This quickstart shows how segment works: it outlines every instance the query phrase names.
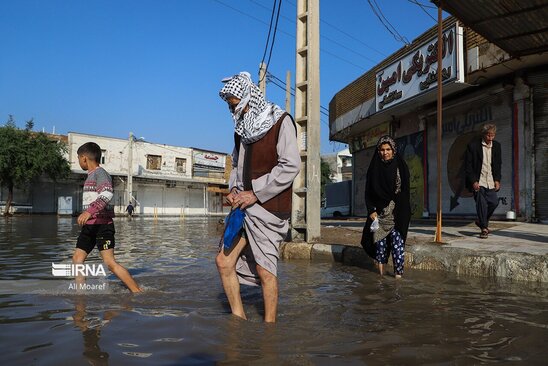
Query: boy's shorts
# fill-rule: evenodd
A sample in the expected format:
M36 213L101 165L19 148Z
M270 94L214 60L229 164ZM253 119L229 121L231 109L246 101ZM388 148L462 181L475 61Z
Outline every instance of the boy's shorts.
M97 244L98 251L101 251L111 249L115 247L115 232L114 223L102 224L84 225L77 240L76 248L86 251L89 254Z

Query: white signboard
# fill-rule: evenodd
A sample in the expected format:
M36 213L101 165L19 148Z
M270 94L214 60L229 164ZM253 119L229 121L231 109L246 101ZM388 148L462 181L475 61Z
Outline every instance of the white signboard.
M198 151L194 150L193 153L193 163L206 166L211 166L215 167L224 168L225 166L225 155L202 151Z
M437 83L438 58L437 51L437 36L420 47L409 53L376 74L376 87L375 104L377 112L395 105L432 89L436 89ZM463 37L462 27L456 25L444 31L442 38L442 76L443 84L452 81L464 82Z

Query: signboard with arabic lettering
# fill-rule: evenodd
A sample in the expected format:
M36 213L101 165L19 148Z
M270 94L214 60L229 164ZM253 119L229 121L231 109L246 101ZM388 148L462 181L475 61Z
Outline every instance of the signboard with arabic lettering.
M194 150L193 153L193 163L205 166L209 166L223 168L225 167L225 155L221 154L218 154L210 152Z
M437 84L438 57L437 53L437 36L428 42L404 56L376 74L376 85L375 104L377 112L393 106L420 94L436 88ZM456 25L444 31L442 38L442 76L443 84L452 81L464 82L463 37L462 27Z

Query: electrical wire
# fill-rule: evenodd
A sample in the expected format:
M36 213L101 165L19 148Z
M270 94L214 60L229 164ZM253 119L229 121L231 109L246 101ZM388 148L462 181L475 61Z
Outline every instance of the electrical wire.
M367 69L353 62L325 49L325 47L320 47L320 52L327 54L339 60L355 67L364 73ZM256 21L262 24L269 25L261 19L249 14L234 7L220 0L213 0L216 2L239 13ZM290 33L282 29L278 28L278 31L282 33L291 38L295 39L295 34ZM282 17L287 19L287 17L282 16ZM323 38L323 36L320 37Z
M267 81L277 86L283 90L287 90L286 89L283 85L285 82L271 73L268 73L267 77ZM329 109L323 106L319 106L321 107L319 108L324 110L320 110L320 114L321 113L328 117ZM291 91L290 93L294 98L295 94L294 93L295 89L292 87L290 87ZM280 86L279 82L280 83L282 84Z
M270 50L267 62L266 63L265 70L264 74L262 78L260 78L259 83L261 83L266 75L270 62L272 54L274 47L277 30L281 7L282 0L278 0L276 20L275 19L274 31L272 37L272 41L270 45ZM269 43L270 33L271 33L269 28L269 35L266 44L265 49L265 53ZM276 6L276 0L274 0L273 9L273 13ZM264 55L263 57L263 61L261 61L260 67L262 67L262 64L264 60ZM272 16L271 19L271 23L270 28L272 28Z
M320 18L320 22L334 29L344 35L354 40L355 41L360 43L371 50L377 53L381 56L386 57L387 55L378 50L371 46L349 33L344 31L332 24ZM320 37L330 40L330 41L340 45L342 47L369 60L372 60L367 57L336 41L329 39L322 34L320 34ZM263 8L268 9L267 7L260 3L255 0L248 0ZM282 18L292 23L295 21L283 15L282 14ZM296 7L296 4L288 0L285 1L292 5ZM376 64L379 60L373 60Z
M437 23L437 19L432 16L426 9L426 7L430 8L437 9L436 7L432 6L428 6L420 3L416 0L408 0L409 2L418 6L431 18Z
M437 11L437 6L433 5L422 4L416 0L407 0L410 2L424 8L436 9Z
M276 0L274 0L274 3L272 8L270 22L269 29L268 33L264 50L263 56L260 63L261 64L263 63L266 56L268 50L268 46L270 42L270 38L272 27L274 15L276 7Z
M388 20L384 15L375 0L367 0L367 1L376 17L377 17L383 26L387 29L389 33L391 33L396 40L402 42L406 45L409 45L410 43L406 37L402 36Z

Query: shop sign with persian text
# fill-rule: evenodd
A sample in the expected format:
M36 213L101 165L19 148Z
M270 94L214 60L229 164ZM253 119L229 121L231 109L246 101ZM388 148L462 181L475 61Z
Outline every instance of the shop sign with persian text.
M376 74L376 88L375 103L377 112L398 104L413 97L431 90L436 89L437 83L438 57L438 37L436 36L426 43L396 61ZM463 35L462 27L456 25L444 31L442 38L442 79L443 83L455 81L464 82L463 55Z
M217 167L224 168L225 164L225 155L205 151L193 150L193 163L196 164L207 166Z

